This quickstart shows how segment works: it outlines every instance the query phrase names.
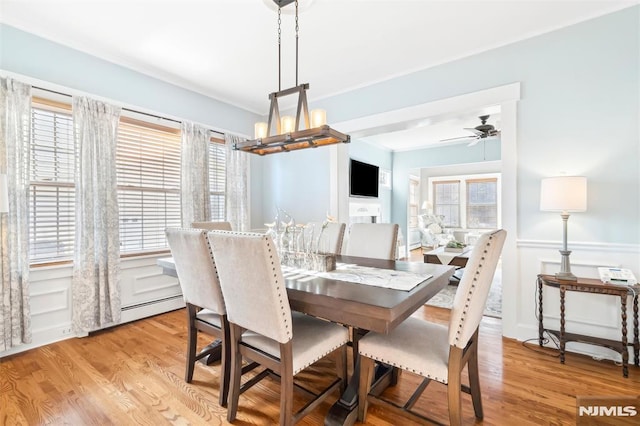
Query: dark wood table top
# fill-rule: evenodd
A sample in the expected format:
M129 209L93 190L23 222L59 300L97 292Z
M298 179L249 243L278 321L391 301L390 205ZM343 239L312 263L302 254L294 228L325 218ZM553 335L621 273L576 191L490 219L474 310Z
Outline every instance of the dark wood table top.
M403 291L318 277L311 279L306 276L304 280L286 279L287 292L292 309L332 321L362 329L386 333L395 327L446 286L455 269L451 266L411 262L392 261L348 256L338 256L337 262L349 263L383 269L391 269L432 275L432 277L419 284L410 291ZM158 265L162 267L165 274L176 276L172 258L158 260Z

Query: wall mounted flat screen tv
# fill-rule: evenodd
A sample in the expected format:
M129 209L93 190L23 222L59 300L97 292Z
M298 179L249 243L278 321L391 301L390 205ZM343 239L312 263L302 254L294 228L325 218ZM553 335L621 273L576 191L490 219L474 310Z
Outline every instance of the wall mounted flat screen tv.
M355 197L378 197L379 171L379 167L375 165L369 164L351 159L350 162L350 196Z

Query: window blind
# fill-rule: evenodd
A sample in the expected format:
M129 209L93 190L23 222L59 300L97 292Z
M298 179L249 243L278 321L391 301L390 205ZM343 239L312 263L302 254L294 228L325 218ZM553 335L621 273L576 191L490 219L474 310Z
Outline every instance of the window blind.
M168 248L165 236L165 227L179 227L181 223L180 202L180 134L178 130L152 125L148 126L136 121L121 119L118 132L116 163L118 183L118 196L120 220L120 234L121 254L162 250Z
M209 176L210 194L211 216L211 221L222 221L226 220L225 198L226 180L226 148L224 144L212 141L209 146Z
M75 232L75 194L74 175L76 160L76 151L73 136L73 121L70 111L34 102L31 111L30 176L30 187L29 200L30 206L29 231L30 263L40 263L71 259L73 255Z

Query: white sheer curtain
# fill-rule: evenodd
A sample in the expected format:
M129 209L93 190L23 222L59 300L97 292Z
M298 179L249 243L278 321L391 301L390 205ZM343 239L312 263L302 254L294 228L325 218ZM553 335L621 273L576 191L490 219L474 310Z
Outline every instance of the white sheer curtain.
M29 281L28 229L29 223L30 143L31 86L9 78L1 78L0 83L0 173L7 174L9 213L0 213L1 280L0 285L0 352L31 341L31 333Z
M209 167L209 147L210 141L209 132L206 128L190 122L183 122L181 127L181 203L182 223L183 227L190 227L193 221L206 221L211 219L210 206Z
M233 230L242 231L247 231L249 228L249 195L248 191L249 179L249 162L248 153L241 151L237 151L233 149L234 143L245 140L237 135L225 134L226 157L226 213L227 219L231 224Z
M83 335L89 331L119 322L121 311L119 275L119 219L117 193L116 156L117 131L120 112L120 108L84 97L73 98L73 106L74 134L78 151L78 162L75 182L76 212L76 230L72 295L72 321L73 331L78 335Z

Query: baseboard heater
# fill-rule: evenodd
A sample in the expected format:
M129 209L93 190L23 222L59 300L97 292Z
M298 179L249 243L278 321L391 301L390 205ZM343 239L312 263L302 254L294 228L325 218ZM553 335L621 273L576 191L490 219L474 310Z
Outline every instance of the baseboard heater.
M166 297L168 298L156 299L151 301L145 302L139 304L122 307L121 310L122 312L134 309L136 309L153 305L169 301L173 301L177 299L181 301L183 300L183 296L181 295L175 295L177 296Z
M142 319L172 311L183 308L185 304L184 300L181 294L178 295L167 297L124 307L122 307L121 314L121 323L125 323Z

